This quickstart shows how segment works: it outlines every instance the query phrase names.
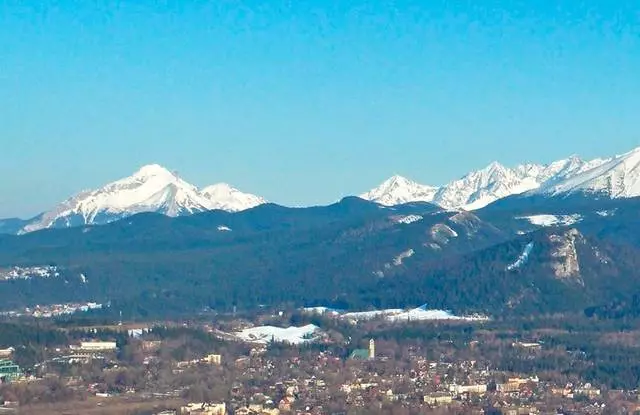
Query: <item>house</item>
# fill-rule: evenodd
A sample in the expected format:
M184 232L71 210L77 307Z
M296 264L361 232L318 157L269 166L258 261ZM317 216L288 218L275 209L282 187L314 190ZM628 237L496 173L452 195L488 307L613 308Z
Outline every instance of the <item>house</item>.
M463 394L477 394L481 395L487 392L487 384L475 384L473 385L450 385L450 392L453 392L458 395Z
M22 377L23 373L20 367L12 361L4 359L0 359L0 379L2 382L9 381L14 381Z
M593 399L600 396L601 392L600 389L594 388L590 383L586 383L586 384L580 387L574 388L573 392L574 396L577 395L586 396L590 399Z
M143 340L141 343L142 350L146 352L156 351L157 350L161 347L162 343L160 340Z
M0 349L0 358L2 359L6 359L11 358L15 350L13 347L11 347L4 349Z
M534 407L506 407L502 408L502 414L505 415L530 415L537 414L540 412Z
M110 341L85 341L81 342L79 346L75 345L68 347L72 350L83 352L98 352L113 351L117 350L116 342Z
M222 359L221 355L217 354L210 354L208 355L202 359L202 362L205 363L213 365L221 365L221 359Z
M504 393L512 393L520 391L521 386L531 382L537 383L539 379L535 378L531 379L527 379L516 377L512 377L514 378L509 378L507 382L503 384L497 384L495 389L499 392Z
M424 396L424 401L426 404L435 406L440 405L446 405L452 403L452 397L449 393L440 392L439 393L435 393Z
M514 342L512 345L513 347L518 348L532 350L537 350L541 349L542 345L540 343L534 342Z
M279 415L280 411L276 408L266 408L262 405L254 404L248 406L249 412L250 414L267 415Z
M217 403L213 404L207 403L190 403L181 408L180 411L181 414L185 414L210 415L226 415L226 403Z
M291 396L286 396L280 401L278 406L279 410L287 412L292 410L292 405L295 401L295 398Z

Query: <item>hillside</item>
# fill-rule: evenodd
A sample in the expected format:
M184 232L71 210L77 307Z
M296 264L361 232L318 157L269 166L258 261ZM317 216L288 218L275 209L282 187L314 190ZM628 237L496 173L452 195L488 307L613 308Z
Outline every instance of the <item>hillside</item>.
M0 236L0 267L57 265L61 277L5 280L0 295L5 308L84 299L136 307L147 312L166 310L230 309L233 305L251 308L262 304L329 305L356 309L416 306L427 302L430 306L462 313L481 312L489 314L576 311L617 298L624 298L640 290L638 220L638 200L618 201L612 214L604 214L607 208L596 204L562 205L561 213L554 201L528 210L484 209L476 212L444 211L425 202L386 207L357 198L346 198L338 203L323 207L292 209L268 203L240 212L211 211L175 219L160 214L144 213L106 225L44 230L20 236ZM570 265L558 265L569 251L580 269L560 279L554 270ZM527 244L533 244L530 254L515 267ZM571 239L571 249L560 246Z

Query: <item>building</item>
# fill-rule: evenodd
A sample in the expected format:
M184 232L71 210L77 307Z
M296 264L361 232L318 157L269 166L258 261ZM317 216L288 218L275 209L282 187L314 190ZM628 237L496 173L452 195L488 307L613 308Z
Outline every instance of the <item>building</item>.
M424 402L429 405L444 405L451 404L453 400L452 396L447 393L441 392L439 393L435 393L428 395L424 395Z
M372 339L370 339L368 349L356 349L352 351L349 357L349 360L375 360L375 341Z
M266 408L262 405L252 404L245 408L240 408L235 411L235 414L244 413L252 415L280 415L280 410L276 408Z
M481 395L487 392L487 385L483 384L477 384L473 385L450 385L450 391L454 393L459 395L467 393L468 394L477 394Z
M208 355L202 359L202 362L205 363L213 365L221 365L221 359L222 359L221 355L217 354L210 354Z
M163 343L159 340L152 341L148 340L144 340L141 342L142 350L146 352L155 351L159 349Z
M113 351L117 350L116 342L108 341L88 341L84 342L81 342L79 346L69 347L73 349L78 349L82 351L93 352L103 351L101 352L109 351Z
M0 379L3 382L8 382L16 380L22 377L23 375L21 368L11 360L3 359L0 362Z
M513 348L518 348L532 350L538 350L542 348L542 344L535 342L516 342L512 343Z
M11 347L4 349L0 349L0 358L2 359L6 359L11 358L15 350L13 347Z
M369 358L369 350L367 349L357 349L353 350L349 357L349 360L368 360Z
M207 403L190 403L180 409L180 413L183 414L214 415L226 415L226 403L217 403L213 404Z

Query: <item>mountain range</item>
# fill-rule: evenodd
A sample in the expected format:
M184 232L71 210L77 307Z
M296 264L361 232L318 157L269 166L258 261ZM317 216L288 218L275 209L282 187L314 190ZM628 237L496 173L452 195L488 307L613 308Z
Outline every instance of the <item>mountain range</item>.
M343 309L402 308L428 303L430 307L451 310L457 314L480 314L500 316L582 312L586 310L622 310L640 291L640 198L591 198L583 194L558 199L545 197L532 205L512 196L476 211L444 209L424 201L388 206L350 196L332 205L303 208L290 208L268 203L238 212L215 210L175 217L154 213L142 213L104 225L52 229L20 235L0 235L0 303L5 310L41 304L83 301L108 302L126 314L149 315L212 309L252 308L266 305L329 306ZM55 266L59 276L45 278L29 271ZM23 278L1 280L4 275L21 274Z
M428 303L430 307L451 310L457 314L479 313L495 316L565 313L584 313L617 317L640 310L640 148L615 157L585 161L573 156L547 165L526 164L511 169L495 163L441 187L424 186L396 175L362 197L349 196L332 205L294 208L277 205L222 184L199 189L158 165L145 166L132 176L77 195L29 222L17 219L0 221L0 304L2 309L84 300L108 302L130 314L147 315L210 309L230 310L235 306L250 308L268 305L330 306L343 309L402 308ZM45 278L38 270L55 267L56 274Z
M359 196L364 199L388 206L412 202L428 202L446 209L477 210L508 196L519 195L525 197L539 195L558 197L586 192L594 197L625 198L640 196L640 147L627 153L609 158L602 158L586 161L574 156L547 164L524 164L510 168L495 162L480 170L471 172L442 186L423 185L398 175L394 175L375 188ZM142 167L132 175L94 190L80 192L47 211L29 220L11 219L0 220L0 233L26 233L43 229L107 223L142 212L155 212L174 217L218 209L233 212L245 210L266 203L265 198L242 192L225 183L216 184L200 189L184 180L176 174L157 164Z
M433 203L447 209L457 209L474 210L482 208L500 199L514 195L525 195L544 194L557 196L582 192L615 198L640 196L640 147L630 152L606 159L598 159L586 161L574 156L547 164L522 164L510 169L495 161L481 170L471 172L441 187L420 184L399 176L393 176L378 187L360 196L365 199L377 202L384 205L393 205L414 201L423 201Z

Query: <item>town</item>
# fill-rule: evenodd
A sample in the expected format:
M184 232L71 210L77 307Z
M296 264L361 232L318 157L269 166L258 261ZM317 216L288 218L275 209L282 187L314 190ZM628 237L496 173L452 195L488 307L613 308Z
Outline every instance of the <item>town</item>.
M408 322L389 319L387 312L358 313L359 320L347 319L342 314L304 310L289 311L263 310L257 313L203 316L187 321L124 322L115 320L108 324L89 318L91 311L56 319L25 316L20 320L6 318L1 324L0 377L1 413L40 414L365 414L482 414L631 413L640 410L639 392L632 384L622 385L623 376L615 373L613 378L593 378L597 364L587 344L571 348L566 340L558 341L568 330L528 327L526 340L512 323L500 323L485 319L465 320L445 319ZM616 338L610 333L600 336L615 346ZM575 338L589 339L592 334L576 333ZM632 332L619 341L629 341Z

